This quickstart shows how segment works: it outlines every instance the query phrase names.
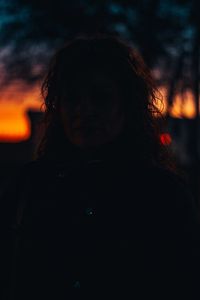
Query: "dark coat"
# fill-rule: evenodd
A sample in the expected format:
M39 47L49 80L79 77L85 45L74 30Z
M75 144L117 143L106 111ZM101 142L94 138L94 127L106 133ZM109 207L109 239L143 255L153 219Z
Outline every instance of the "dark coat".
M170 172L159 168L137 166L133 161L115 162L89 161L72 166L41 161L35 161L24 166L15 181L14 185L2 199L1 219L3 224L3 262L5 294L5 299L19 300L54 299L116 299L176 299L200 299L195 290L198 277L198 266L199 236L195 208L191 197L184 183L176 176Z

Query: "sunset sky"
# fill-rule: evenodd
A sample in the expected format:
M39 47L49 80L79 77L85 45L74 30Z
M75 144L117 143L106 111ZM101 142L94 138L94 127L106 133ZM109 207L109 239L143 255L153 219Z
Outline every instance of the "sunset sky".
M40 93L40 86L36 85L32 87L26 85L19 81L15 81L14 83L1 91L0 96L0 142L18 142L26 140L30 137L30 122L28 117L26 113L28 109L29 110L41 111L42 99ZM171 116L177 118L185 117L186 118L193 118L195 114L195 111L193 95L189 92L182 96L178 95L175 99L174 104L170 113ZM162 95L164 101L166 98L166 89L160 87L160 91Z
M0 94L0 142L18 142L26 140L30 137L30 121L26 113L28 109L39 111L41 108L42 101L41 100L39 86L30 87L26 86L20 82L16 82L4 89Z
M89 0L73 2L60 1L60 5L48 6L41 1L24 1L16 0L10 1L0 0L0 39L1 43L0 52L0 83L5 72L11 81L8 86L0 88L0 142L18 142L26 140L30 137L30 120L26 114L27 110L40 110L42 103L39 84L32 84L37 81L38 75L42 73L51 54L69 37L84 32L92 33L93 27L95 31L100 28L107 32L113 31L128 39L130 38L151 66L156 66L156 61L159 57L157 75L160 76L160 71L163 66L162 77L164 84L172 82L183 83L182 87L192 87L191 81L195 78L194 70L189 67L194 65L193 56L193 49L190 45L195 45L193 40L196 26L195 19L191 17L191 13L198 10L185 1L155 1L156 5L153 10L149 10L148 6L144 5L142 9L133 2L125 7L122 1L94 1L93 5ZM193 118L195 114L194 96L188 89L184 94L175 96L173 100L173 106L170 110L170 115L175 118ZM164 102L166 102L166 88L162 87L160 89ZM191 64L187 63L191 58ZM155 65L151 64L155 59ZM176 76L179 69L179 77ZM104 11L103 16L100 11Z

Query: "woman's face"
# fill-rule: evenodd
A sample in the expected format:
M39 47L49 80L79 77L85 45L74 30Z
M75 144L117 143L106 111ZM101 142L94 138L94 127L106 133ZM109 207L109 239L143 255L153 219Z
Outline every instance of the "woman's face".
M111 75L101 68L96 69L92 69L82 72L75 76L73 81L67 94L63 92L61 99L60 111L62 124L67 137L71 143L80 147L85 148L102 145L110 142L113 140L122 132L124 123L124 116L122 106L122 99L121 99L117 83Z

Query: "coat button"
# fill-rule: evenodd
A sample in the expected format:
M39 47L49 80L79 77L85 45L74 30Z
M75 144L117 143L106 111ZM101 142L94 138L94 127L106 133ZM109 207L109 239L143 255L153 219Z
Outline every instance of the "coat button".
M65 176L65 172L63 171L59 171L57 175L57 177L62 178L66 177Z
M86 215L90 216L94 215L94 211L93 208L89 207L85 209L85 211Z
M75 281L73 284L73 286L75 289L79 289L80 287L80 281L76 280L78 281Z

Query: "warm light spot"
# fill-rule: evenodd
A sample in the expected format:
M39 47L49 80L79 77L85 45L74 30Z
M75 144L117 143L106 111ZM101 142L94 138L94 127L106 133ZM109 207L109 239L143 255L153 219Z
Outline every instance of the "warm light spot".
M160 136L160 140L163 145L167 146L171 144L172 140L171 135L168 133L162 133Z
M16 142L25 140L29 138L30 136L30 124L29 119L26 114L22 111L13 108L13 111L11 108L7 109L1 107L0 114L0 138L1 142Z
M186 118L194 118L196 113L195 108L195 103L194 96L193 94L188 92L186 95L182 108L183 116Z
M30 131L30 122L26 112L29 109L38 111L40 110L41 104L40 91L38 86L30 87L17 81L12 84L12 86L5 88L1 91L0 96L0 142L18 142L26 140L30 137L31 132Z
M170 110L170 115L175 118L194 118L195 116L195 102L193 93L189 90L188 90L181 94L177 94L175 97L173 105L171 109Z
M169 110L169 115L174 118L188 118L190 119L195 117L195 101L194 96L191 90L187 90L182 94L177 94L174 99L172 107ZM159 90L162 96L163 106L162 103L158 101L158 105L157 106L162 112L162 114L165 114L167 110L167 89L164 87L160 87Z

